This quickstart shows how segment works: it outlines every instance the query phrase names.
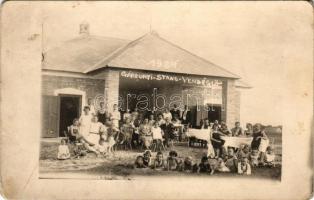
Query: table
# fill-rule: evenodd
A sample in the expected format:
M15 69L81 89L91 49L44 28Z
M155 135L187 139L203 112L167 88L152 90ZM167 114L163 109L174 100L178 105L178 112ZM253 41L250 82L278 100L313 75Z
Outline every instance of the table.
M187 137L195 137L197 139L208 141L210 140L210 129L188 129L188 131L186 133Z
M232 147L239 148L242 144L246 144L250 146L253 139L253 137L235 137L225 136L221 136L221 139L225 140L224 146L227 147Z
M251 143L253 139L253 137L235 137L225 136L221 136L221 139L225 140L225 142L224 146L227 147L232 147L239 148L242 144L246 144L251 145ZM186 135L189 137L194 137L197 139L208 141L210 140L210 129L189 129L187 133L186 131Z

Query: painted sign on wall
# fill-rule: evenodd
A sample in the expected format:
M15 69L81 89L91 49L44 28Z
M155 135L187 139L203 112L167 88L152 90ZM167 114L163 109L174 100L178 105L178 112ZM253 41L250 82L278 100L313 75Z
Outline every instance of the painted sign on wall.
M217 89L222 89L222 81L217 79L213 79L205 77L194 77L183 75L175 75L163 73L155 73L143 72L125 71L121 71L120 74L121 77L125 78L141 80L154 81L164 81L175 82L184 84L188 85L203 86L208 88Z

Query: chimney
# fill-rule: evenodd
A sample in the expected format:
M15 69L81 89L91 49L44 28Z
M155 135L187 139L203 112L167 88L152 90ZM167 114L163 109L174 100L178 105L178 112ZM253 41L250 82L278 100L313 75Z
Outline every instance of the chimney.
M79 34L82 36L88 36L89 34L89 24L85 22L84 22L80 24L79 29Z

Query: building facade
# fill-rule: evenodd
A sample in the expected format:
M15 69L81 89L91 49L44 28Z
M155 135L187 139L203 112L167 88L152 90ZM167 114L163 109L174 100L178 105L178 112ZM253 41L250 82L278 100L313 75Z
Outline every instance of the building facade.
M42 72L42 137L55 137L64 136L67 127L72 123L73 119L79 117L88 99L92 100L97 110L100 102L104 102L106 109L110 112L114 103L118 104L121 111L132 110L136 107L142 112L149 112L153 110L161 112L176 105L182 109L186 104L192 112L192 126L198 126L201 119L207 118L211 121L216 120L225 121L230 128L235 122L240 120L240 88L247 87L237 85L240 77L210 62L191 53L164 39L153 31L133 41L89 35L89 26L82 24L80 28L80 36L44 53Z

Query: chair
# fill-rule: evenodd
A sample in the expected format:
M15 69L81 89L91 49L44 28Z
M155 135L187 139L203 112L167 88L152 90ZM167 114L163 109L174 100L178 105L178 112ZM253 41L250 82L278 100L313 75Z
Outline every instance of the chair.
M155 151L159 148L161 152L161 149L166 150L165 146L164 145L162 140L158 139L153 139L151 147L152 151Z

